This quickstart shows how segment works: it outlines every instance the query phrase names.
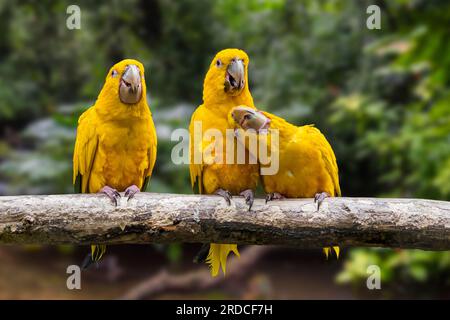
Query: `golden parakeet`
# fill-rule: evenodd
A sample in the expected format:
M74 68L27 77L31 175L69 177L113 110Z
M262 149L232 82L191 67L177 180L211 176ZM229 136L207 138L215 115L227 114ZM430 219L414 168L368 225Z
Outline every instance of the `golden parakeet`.
M228 115L232 108L244 104L250 107L254 107L248 84L248 70L249 58L244 51L237 49L226 49L219 52L212 61L204 81L203 94L203 104L196 109L192 116L190 126L190 169L191 183L194 191L203 194L217 194L223 196L229 205L232 195L243 195L250 209L253 203L254 193L259 179L258 164L247 164L248 160L244 164L226 163L226 143L223 142L222 148L217 147L210 157L204 157L197 161L195 154L204 155L206 147L212 143L204 139L203 133L211 129L219 131L225 139L226 135L226 129L231 129L228 119ZM216 276L221 267L225 275L227 255L232 251L239 256L236 244L211 244L207 252L208 245L203 247L203 256L198 260L203 260L207 254L206 261L210 266L212 276ZM200 139L196 139L196 127L200 129ZM216 161L217 157L224 161ZM231 152L236 151L236 147Z
M120 198L119 192L124 192L128 200L133 197L135 193L145 190L151 176L156 159L157 141L155 128L146 98L146 86L144 76L144 67L140 62L132 59L125 59L114 65L107 74L104 85L94 105L85 111L79 118L73 160L73 181L76 192L85 193L105 193L111 200L115 206ZM92 245L91 253L84 263L84 267L101 258L106 249L106 245Z
M278 144L274 150L279 152L279 167L277 173L273 175L261 175L262 184L267 195L266 201L284 198L314 198L319 208L322 201L327 197L342 196L339 184L338 168L334 152L323 134L312 125L296 126L272 114L255 110L244 106L239 106L230 111L229 123L245 130L252 129L258 134L259 143L265 143L268 150L272 142L270 129L278 130L279 137ZM330 250L329 246L323 250L328 258ZM334 249L337 256L339 256L339 247L335 246Z

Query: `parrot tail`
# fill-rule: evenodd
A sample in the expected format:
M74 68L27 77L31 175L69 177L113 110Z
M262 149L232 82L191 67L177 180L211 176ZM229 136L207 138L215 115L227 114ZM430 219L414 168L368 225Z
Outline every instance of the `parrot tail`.
M340 249L339 246L334 246L332 247L324 247L323 250L324 253L327 259L328 259L329 255L331 251L331 249L333 249L336 255L337 259L339 258Z
M91 245L91 252L87 255L83 261L82 265L82 269L86 269L91 265L100 260L105 253L106 251L106 245Z
M231 251L235 253L239 258L240 256L236 244L216 244L212 243L210 246L208 255L205 262L209 265L211 273L213 277L217 276L221 267L225 276L226 273L226 267L227 257Z

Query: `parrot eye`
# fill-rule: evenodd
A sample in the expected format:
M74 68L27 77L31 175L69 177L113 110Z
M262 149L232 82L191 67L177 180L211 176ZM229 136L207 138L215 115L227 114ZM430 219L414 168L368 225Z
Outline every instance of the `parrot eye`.
M112 77L116 77L118 74L119 73L115 70L112 70L111 75Z
M219 67L223 66L222 65L222 63L220 59L219 58L216 62L216 66Z
M250 120L251 119L251 115L250 114L246 114L245 116L244 114L244 120Z

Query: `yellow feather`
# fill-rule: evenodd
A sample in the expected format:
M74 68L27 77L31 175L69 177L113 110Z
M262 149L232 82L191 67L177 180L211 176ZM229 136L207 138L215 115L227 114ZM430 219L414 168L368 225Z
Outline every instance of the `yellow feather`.
M271 120L270 129L279 129L279 170L276 175L262 176L263 185L266 193L278 192L286 197L299 198L308 198L312 197L317 193L326 192L332 196L340 196L340 192L338 172L338 168L333 150L323 134L318 129L311 125L302 126L298 127L289 123L283 119L272 114L265 112L263 113Z
M210 267L211 275L215 277L218 275L220 268L221 268L225 276L226 273L226 267L227 257L231 251L239 257L240 257L236 244L215 244L210 244L210 249L206 261Z
M220 244L214 244L213 242L210 246L209 252L207 257L206 262L209 265L211 274L213 277L217 276L220 269L221 262L220 257Z
M94 105L84 112L79 118L73 160L73 184L81 175L81 193L96 193L103 187L107 185L121 192L132 185L142 188L146 178L151 176L156 159L157 143L156 132L149 107L146 100L146 88L143 65L137 60L127 59L118 63L111 68L106 76L105 83ZM125 104L120 101L118 94L119 82L121 77L112 77L112 70L116 70L120 76L129 64L135 64L140 70L142 82L142 98L135 104ZM91 245L91 253L93 261L101 259L106 250L106 245Z
M230 252L233 252L236 256L240 257L240 255L238 251L237 246L236 244L227 244L223 245L220 245L220 264L221 264L224 275L226 274L226 266L227 258Z
M234 106L244 105L255 108L248 86L248 69L249 59L246 53L237 49L226 49L218 53L212 61L204 81L203 98L203 104L198 107L192 116L190 126L190 170L191 184L195 192L206 194L212 194L220 188L227 190L235 196L247 189L256 189L259 178L259 166L255 164L220 164L208 159L208 164L203 158L201 163L194 163L194 151L204 152L205 145L209 145L210 141L194 141L194 124L196 120L201 123L203 132L208 129L218 129L224 137L227 129L232 129L228 121L228 113ZM224 90L224 82L226 69L217 67L216 62L220 59L222 66L226 66L236 57L243 60L245 67L245 86L242 92L236 96L230 96ZM211 244L207 262L210 266L212 275L216 277L221 267L225 274L227 256L231 251L239 255L236 244ZM215 150L214 155L222 153L225 160L225 150Z
M325 247L324 246L323 251L326 257L327 260L329 256L330 248L329 247Z
M341 196L341 192L339 184L338 168L335 155L331 146L323 134L316 128L312 125L307 125L298 127L288 122L282 118L264 111L263 114L271 120L269 127L271 129L278 129L279 135L279 143L278 147L279 155L279 171L274 175L266 175L262 176L263 187L266 193L279 193L288 198L312 198L318 193L325 192L332 196ZM261 135L259 141L270 147L270 132L269 137ZM327 247L322 250L328 259L331 248ZM333 247L337 257L339 257L339 247Z
M333 248L336 254L337 260L339 257L340 250L339 246L333 246Z

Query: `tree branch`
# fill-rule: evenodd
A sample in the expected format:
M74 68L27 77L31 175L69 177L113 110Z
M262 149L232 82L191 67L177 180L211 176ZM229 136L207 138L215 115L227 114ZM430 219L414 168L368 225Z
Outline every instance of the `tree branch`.
M415 199L339 198L325 199L318 212L312 199L289 199L272 201L267 204L261 199L256 199L251 212L247 212L247 206L241 197L234 197L231 206L227 206L224 200L219 196L140 193L128 202L123 197L116 208L104 195L93 194L34 196L14 196L0 197L0 243L75 244L103 243L110 244L165 242L205 242L248 244L271 244L310 248L318 248L329 245L416 248L431 250L450 250L450 202Z
M125 300L148 299L157 297L162 294L186 292L200 292L209 290L226 285L238 291L247 287L244 284L247 276L252 272L257 270L256 266L264 256L274 250L274 246L250 246L243 250L240 258L234 255L230 255L226 276L211 277L209 270L204 266L195 270L180 274L171 274L165 269L163 269L129 290L119 298Z

